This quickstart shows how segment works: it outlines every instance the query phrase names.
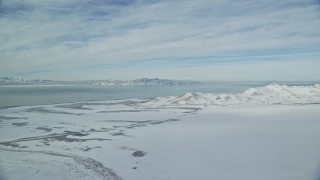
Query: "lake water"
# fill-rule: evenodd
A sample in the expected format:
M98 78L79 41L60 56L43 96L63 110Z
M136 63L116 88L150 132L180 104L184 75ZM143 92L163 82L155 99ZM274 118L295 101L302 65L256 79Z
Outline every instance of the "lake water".
M135 98L141 99L162 96L169 96L182 94L188 92L220 93L228 93L239 92L248 88L253 87L263 86L269 83L263 82L246 83L242 82L219 82L206 85L194 85L172 86L109 86L105 87L99 86L94 87L84 86L36 86L0 87L0 108L11 106L34 105L60 103L86 101L122 99ZM314 83L295 82L290 84L299 85L309 85Z

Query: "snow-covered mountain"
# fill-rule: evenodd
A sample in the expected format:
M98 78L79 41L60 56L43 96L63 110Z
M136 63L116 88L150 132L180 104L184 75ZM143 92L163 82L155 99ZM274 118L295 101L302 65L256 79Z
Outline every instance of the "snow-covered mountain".
M63 81L41 80L29 80L17 78L7 77L2 77L4 78L0 78L0 86L13 85L76 85L97 86L127 86L132 85L136 86L155 85L166 85L164 86L173 85L189 85L202 84L202 82L194 81L169 80L165 79L153 78L154 79L144 78L133 80L98 80L76 81Z
M0 78L0 86L7 85L63 85L67 83L63 81L42 80L29 80L20 78L8 77L4 77Z
M144 78L140 78L142 79L130 80L98 80L84 81L81 83L85 85L104 86L115 86L113 85L120 86L124 86L133 85L137 86L154 85L184 85L201 84L201 82L193 81L189 81L171 80L155 78L153 79Z
M270 84L264 87L251 88L246 90L242 92L230 94L215 94L194 92L190 93L190 92L177 96L159 97L143 102L142 105L153 105L157 106L170 105L184 105L188 104L197 105L232 105L249 103L258 104L316 104L320 103L320 83L312 86L291 86L275 84Z

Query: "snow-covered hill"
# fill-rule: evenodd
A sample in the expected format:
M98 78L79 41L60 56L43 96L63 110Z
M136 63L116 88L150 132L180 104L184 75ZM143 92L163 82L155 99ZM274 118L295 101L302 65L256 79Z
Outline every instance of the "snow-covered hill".
M275 84L270 84L264 87L251 88L246 90L242 92L231 94L215 94L194 92L190 93L190 92L177 96L162 97L158 97L144 102L141 104L148 105L177 105L190 104L194 105L198 104L203 105L207 105L211 104L216 105L229 105L249 103L262 104L313 104L320 103L320 83L313 86L291 86Z
M134 80L98 80L76 81L63 81L41 80L29 80L17 78L7 77L2 77L4 78L0 78L0 86L17 85L71 85L92 86L127 86L132 85L137 86L158 85L166 85L164 86L173 85L190 85L201 84L201 82L195 81L189 81L171 80L155 78L151 79L147 78L143 78Z

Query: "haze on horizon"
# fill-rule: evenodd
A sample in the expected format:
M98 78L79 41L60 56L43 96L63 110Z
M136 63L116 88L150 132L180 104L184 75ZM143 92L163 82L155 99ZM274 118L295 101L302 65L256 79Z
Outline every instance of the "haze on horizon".
M242 80L320 81L320 0L268 0L264 1L244 0L237 1L225 0L158 0L49 0L45 1L37 0L0 0L0 77L6 76L35 79L70 80L106 79L137 79L143 77L155 77L167 79L212 80Z

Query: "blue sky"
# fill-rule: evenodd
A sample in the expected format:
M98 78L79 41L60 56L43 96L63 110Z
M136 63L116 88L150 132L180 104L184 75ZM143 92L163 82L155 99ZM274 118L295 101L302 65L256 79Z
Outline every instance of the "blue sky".
M0 76L6 76L60 80L97 79L132 79L146 77L155 77L173 79L212 80L300 80L320 81L320 2L316 0L241 0L237 1L225 0L45 0L0 0Z

